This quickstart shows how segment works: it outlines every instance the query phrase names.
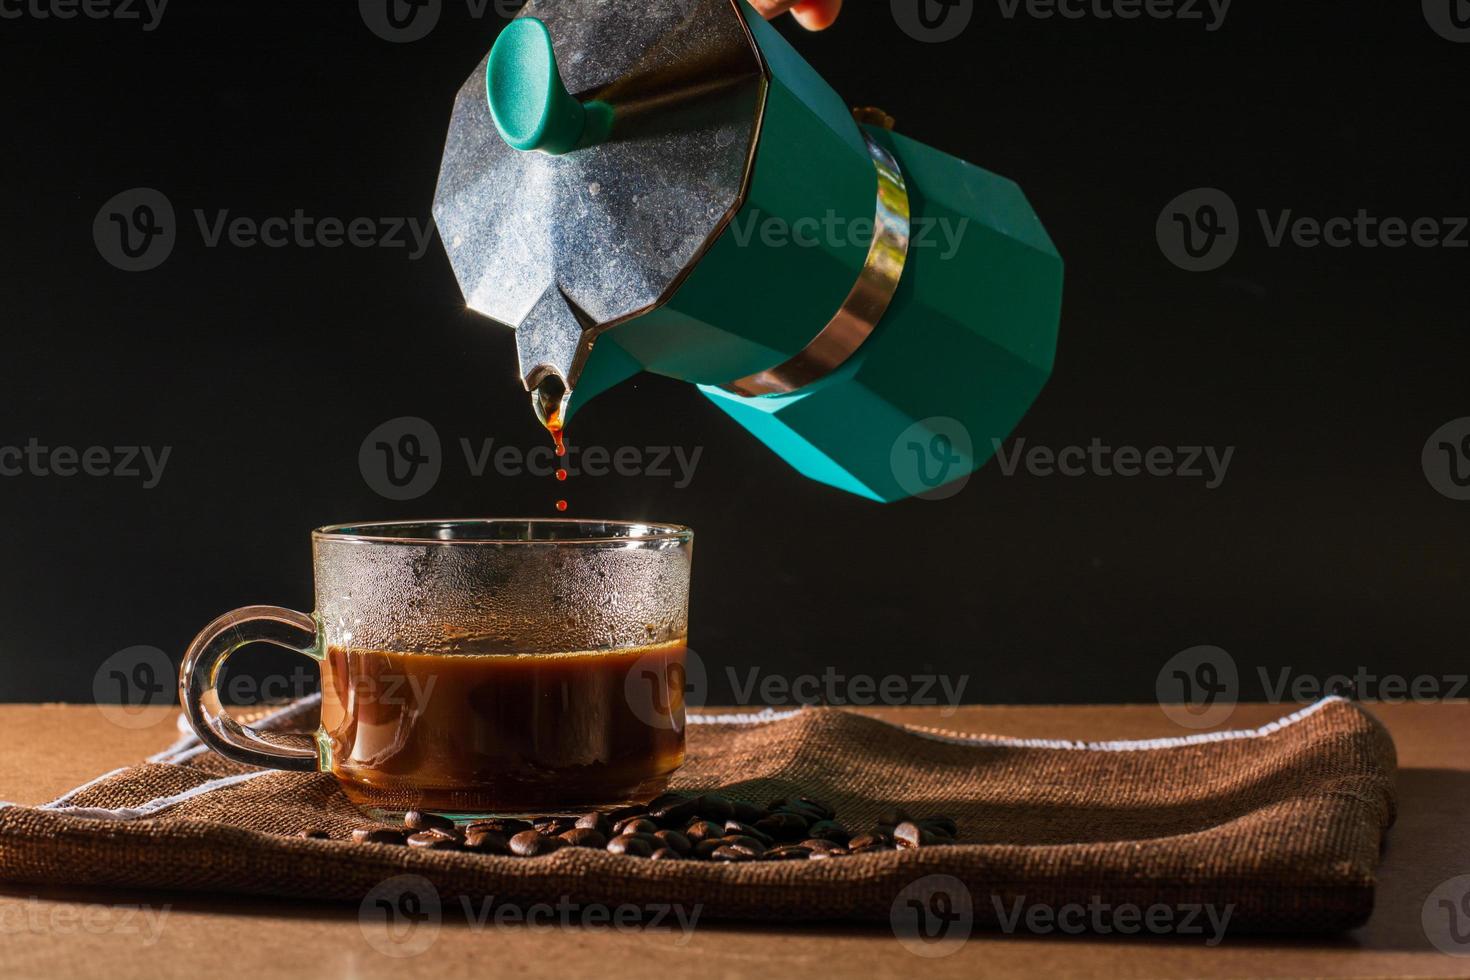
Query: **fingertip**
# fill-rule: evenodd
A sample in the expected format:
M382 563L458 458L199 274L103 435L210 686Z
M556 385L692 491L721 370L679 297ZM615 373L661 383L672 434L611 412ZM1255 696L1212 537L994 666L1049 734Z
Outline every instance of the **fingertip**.
M801 26L810 31L819 31L827 29L836 19L842 8L842 0L801 0L792 10L792 14Z

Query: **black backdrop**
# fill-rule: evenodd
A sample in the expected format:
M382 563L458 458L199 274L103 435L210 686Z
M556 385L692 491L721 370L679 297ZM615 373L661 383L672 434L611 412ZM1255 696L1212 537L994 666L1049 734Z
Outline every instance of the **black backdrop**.
M1439 36L1417 4L1237 3L1213 32L1201 20L1038 17L982 2L959 39L925 44L900 31L888 3L865 0L823 36L782 28L850 103L883 105L906 133L1020 181L1069 265L1057 372L1017 434L1031 445L1235 446L1226 480L1004 475L993 462L953 498L879 506L802 480L687 387L647 376L590 404L571 434L581 444L703 447L691 485L653 477L582 478L569 489L575 514L684 521L698 529L692 641L712 668L710 700L731 698L726 667L792 674L823 671L967 675L967 701L1149 701L1163 662L1197 643L1225 647L1242 667L1246 697L1260 694L1255 668L1448 674L1464 668L1470 506L1435 490L1420 459L1432 431L1469 413L1464 248L1269 247L1254 212L1447 218L1470 213L1464 154L1470 47ZM452 0L427 38L392 44L371 32L353 2L269 4L172 0L154 31L121 19L41 19L9 0L0 27L4 374L0 445L171 447L162 481L25 474L0 478L0 699L91 699L96 667L119 649L150 644L177 658L193 632L222 610L256 601L311 608L308 529L324 522L407 516L548 514L555 487L536 477L473 477L458 450L460 437L532 447L543 441L515 379L513 334L467 313L438 241L416 262L401 248L205 248L191 212L427 219L452 97L503 23ZM443 476L423 498L397 503L375 494L358 469L359 448L370 429L400 415L428 419L445 442ZM1193 274L1170 264L1155 237L1155 221L1171 198L1198 186L1223 189L1240 209L1240 248L1223 268ZM98 254L92 222L109 198L135 186L161 190L181 216L175 251L153 272L122 273Z

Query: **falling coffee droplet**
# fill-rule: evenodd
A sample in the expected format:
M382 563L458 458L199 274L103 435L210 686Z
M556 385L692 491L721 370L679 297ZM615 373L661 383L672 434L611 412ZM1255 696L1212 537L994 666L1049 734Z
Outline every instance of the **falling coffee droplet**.
M533 408L538 418L552 436L556 455L560 459L566 456L564 433L564 410L569 394L560 378L548 374L536 387L532 393ZM569 476L566 468L558 467L554 474L559 482L565 482ZM557 499L554 508L559 512L566 512L569 505L565 499Z

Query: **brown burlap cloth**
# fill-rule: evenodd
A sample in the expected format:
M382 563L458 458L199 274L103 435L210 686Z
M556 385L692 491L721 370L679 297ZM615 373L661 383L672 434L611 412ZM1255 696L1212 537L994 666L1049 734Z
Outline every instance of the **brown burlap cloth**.
M516 903L699 904L704 918L886 920L898 893L925 875L955 875L971 890L976 925L991 925L1018 899L1030 904L1231 905L1234 931L1336 931L1360 925L1370 915L1380 846L1393 817L1394 745L1366 710L1331 697L1260 729L1136 742L1081 743L966 736L899 727L835 708L736 716L707 715L689 727L688 760L673 789L728 787L730 795L761 803L796 792L824 799L855 829L866 829L883 810L899 804L919 816L944 813L958 820L962 844L911 851L871 853L833 860L729 864L645 859L571 847L531 860L358 844L342 838L368 822L341 794L331 776L255 770L221 759L187 736L148 762L107 774L43 807L0 807L0 881L145 887L356 901L387 877L411 872L428 878L443 897ZM272 724L285 728L314 724L312 706L279 712ZM336 840L309 840L291 836L309 826L329 830Z

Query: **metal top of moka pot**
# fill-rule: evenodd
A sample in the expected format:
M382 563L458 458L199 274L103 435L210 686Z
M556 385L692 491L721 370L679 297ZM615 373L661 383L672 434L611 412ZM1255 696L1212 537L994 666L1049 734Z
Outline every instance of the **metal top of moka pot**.
M455 104L433 209L438 228L469 308L517 329L520 375L544 422L562 414L598 334L666 301L742 205L752 165L767 84L760 55L734 0L530 0L460 90Z

